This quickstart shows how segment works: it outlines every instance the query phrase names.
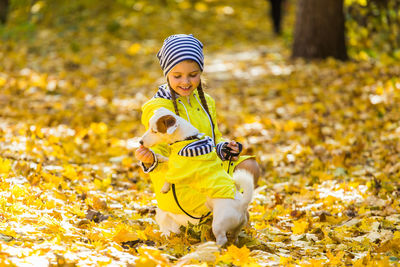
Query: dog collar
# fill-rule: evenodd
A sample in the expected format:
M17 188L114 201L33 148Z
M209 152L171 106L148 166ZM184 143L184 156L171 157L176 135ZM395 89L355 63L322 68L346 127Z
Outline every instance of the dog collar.
M192 140L199 140L203 138L204 134L202 133L198 133L198 134L191 136L185 138L185 139L177 141L174 142L169 144L170 145L172 145L180 142Z
M202 133L197 134L192 136L190 136L184 139L185 141L189 140L202 139L202 137L205 135Z

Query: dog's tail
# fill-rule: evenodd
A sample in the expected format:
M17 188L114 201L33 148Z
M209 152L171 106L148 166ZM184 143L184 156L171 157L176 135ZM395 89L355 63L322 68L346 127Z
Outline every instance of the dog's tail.
M247 207L252 200L254 188L254 181L253 176L249 171L241 169L237 170L233 173L233 178L236 184L239 185L240 189L243 189L243 208L244 206L247 210Z

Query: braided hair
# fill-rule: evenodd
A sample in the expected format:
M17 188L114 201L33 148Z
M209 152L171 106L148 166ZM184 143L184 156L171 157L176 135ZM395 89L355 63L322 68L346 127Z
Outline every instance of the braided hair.
M176 94L177 94L171 86L169 82L169 79L167 78L168 87L169 87L171 93L172 101L174 107L175 113L178 116L180 116L178 109L176 98Z
M200 98L201 103L209 118L211 123L212 130L213 136L215 136L214 129L214 123L212 119L206 99L203 90L201 80L197 88L197 91ZM168 78L167 80L168 86L171 92L172 101L176 115L180 116L179 113L176 98L176 94L177 94L174 90L170 85ZM217 140L214 140L214 145L216 141Z
M201 80L197 88L198 94L200 98L201 103L204 109L205 109L208 116L210 120L212 129L213 136L215 136L214 129L214 123L212 119L211 114L209 110L207 102L205 98L204 92L203 90ZM214 145L216 141L217 140L214 140Z

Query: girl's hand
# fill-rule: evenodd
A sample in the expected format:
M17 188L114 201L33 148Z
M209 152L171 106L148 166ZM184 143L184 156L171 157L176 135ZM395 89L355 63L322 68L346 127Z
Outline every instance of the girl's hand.
M231 149L232 153L239 153L239 145L236 143L238 142L232 141L231 140L227 146L228 147ZM232 160L234 161L238 160L239 156L236 156L232 157Z
M154 162L155 159L154 158L153 154L150 150L150 149L145 147L142 145L135 151L135 155L136 159L142 162L146 165L151 166Z

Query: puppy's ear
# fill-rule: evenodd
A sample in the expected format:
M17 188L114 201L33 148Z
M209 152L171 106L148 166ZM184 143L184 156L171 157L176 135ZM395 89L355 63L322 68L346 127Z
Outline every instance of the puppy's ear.
M157 130L158 132L171 134L176 130L177 126L175 117L171 115L167 115L160 117L157 121L156 126L157 124Z

